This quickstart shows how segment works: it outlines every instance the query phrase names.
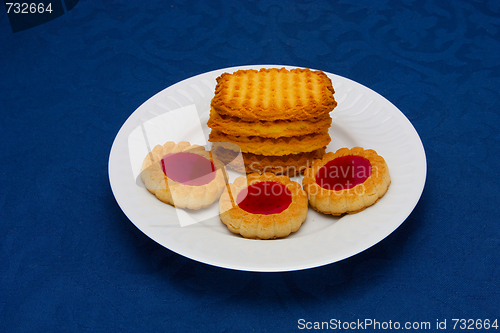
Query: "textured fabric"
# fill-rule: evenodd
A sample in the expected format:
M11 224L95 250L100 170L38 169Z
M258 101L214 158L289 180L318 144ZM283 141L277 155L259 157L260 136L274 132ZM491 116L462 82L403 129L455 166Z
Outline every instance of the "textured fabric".
M453 318L500 320L500 226L499 222L500 80L500 3L496 1L263 1L82 1L56 20L13 34L6 12L0 13L0 326L2 332L174 332L183 330L224 332L300 330L299 318L308 322L337 320L345 323L368 318L382 322L427 322L446 321L450 331ZM107 164L112 141L128 116L152 95L183 79L215 69L248 64L281 64L319 69L355 80L386 97L410 119L424 143L428 166L427 182L421 198L412 214L393 234L372 248L341 262L313 269L284 273L249 273L214 267L189 260L153 242L130 222L114 200L108 181Z

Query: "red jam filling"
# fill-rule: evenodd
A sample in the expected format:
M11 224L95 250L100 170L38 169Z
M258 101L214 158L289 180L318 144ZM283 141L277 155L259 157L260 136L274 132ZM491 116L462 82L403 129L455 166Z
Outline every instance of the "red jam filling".
M165 175L176 182L181 183L185 185L198 186L204 185L210 183L215 177L215 168L213 163L208 159L197 154L184 152L175 153L166 155L162 158L161 163L162 169Z
M323 188L330 190L339 191L345 189L349 189L364 182L371 174L372 167L369 160L360 156L351 155L347 156L339 157L327 163L319 169L316 175L316 182Z
M289 207L292 201L292 195L285 185L274 181L263 181L249 186L247 191L244 190L239 193L237 197L238 206L242 209L253 214L262 214L267 215L280 213Z

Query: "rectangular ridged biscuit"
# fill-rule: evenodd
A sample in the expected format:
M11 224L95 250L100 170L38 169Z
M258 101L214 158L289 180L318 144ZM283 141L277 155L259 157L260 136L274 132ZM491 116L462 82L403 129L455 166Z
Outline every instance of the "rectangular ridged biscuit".
M331 125L332 119L329 113L319 117L305 120L287 120L265 121L255 121L251 122L241 120L240 118L223 115L218 114L214 109L211 109L210 116L207 125L212 129L217 130L226 134L236 136L257 136L269 138L300 136L314 133L327 132Z
M316 159L321 159L325 153L325 149L324 147L314 151L310 152L280 156L272 156L258 155L250 153L241 153L242 159L236 159L238 153L224 148L220 146L216 145L212 147L212 154L229 168L242 173L247 173L260 172L258 173L270 172L278 174L286 174L291 177L301 174L306 169L312 166L313 161Z
M228 149L236 150L240 150L245 153L251 153L260 155L275 156L279 156L313 151L326 146L330 143L331 139L328 132L310 134L302 136L271 138L264 138L256 136L244 137L246 136L234 136L228 135L213 129L209 135L209 141L213 143L216 142L221 146Z
M334 89L331 81L324 72L298 68L288 70L284 68L265 68L260 70L239 70L233 73L224 73L218 77L214 96L211 102L211 107L216 110L219 114L237 117L245 121L304 120L319 117L333 110L337 104L334 98Z

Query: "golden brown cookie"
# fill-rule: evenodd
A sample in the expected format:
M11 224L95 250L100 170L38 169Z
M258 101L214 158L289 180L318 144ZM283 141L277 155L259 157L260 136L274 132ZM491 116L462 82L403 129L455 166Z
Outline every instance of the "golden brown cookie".
M211 128L225 134L235 136L257 136L267 138L289 137L296 136L301 136L313 133L327 132L333 120L328 112L320 117L303 120L298 120L254 121L244 121L239 118L225 115L221 115L212 108L207 125Z
M298 230L307 217L308 209L307 196L299 184L284 176L277 176L271 173L260 174L251 174L246 177L239 177L235 179L234 183L228 184L219 201L219 212L221 220L231 232L241 235L246 238L259 239L273 239L287 236L291 233Z
M236 117L246 121L303 120L320 117L334 109L337 104L333 96L334 90L331 81L324 72L298 68L289 70L282 68L265 68L258 70L239 70L233 73L223 73L217 80L214 97L211 102L211 107L221 115L226 115Z
M148 191L154 194L161 201L176 207L198 210L209 206L219 198L225 187L225 181L227 174L223 163L212 157L210 153L201 146L193 145L187 142L167 142L163 146L157 145L145 158L142 165L141 177Z
M308 193L309 203L312 208L325 214L340 215L347 213L356 213L376 203L387 191L391 181L388 167L384 159L373 150L366 150L360 147L356 147L351 149L345 148L340 149L334 153L329 151L322 159L314 161L312 167L305 171L302 183L304 190Z
M209 135L209 142L216 142L225 148L235 150L236 145L243 153L251 153L259 155L279 156L309 152L325 147L330 143L331 139L328 132L320 133L315 133L301 136L272 138L264 138L256 136L244 137L246 136L234 136L228 135L213 129Z
M252 173L256 172L261 173L269 172L277 174L283 174L292 177L303 173L304 170L310 167L315 159L321 159L325 153L324 147L314 151L296 154L292 154L280 156L274 156L258 155L250 153L240 153L242 158L238 158L238 153L234 151L215 144L211 150L213 154L229 168L242 173Z

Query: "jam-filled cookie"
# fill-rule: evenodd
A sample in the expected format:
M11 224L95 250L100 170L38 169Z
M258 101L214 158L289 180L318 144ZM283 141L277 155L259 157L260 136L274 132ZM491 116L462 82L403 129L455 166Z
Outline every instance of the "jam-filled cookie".
M148 191L156 195L159 200L178 208L184 208L196 210L209 206L219 198L225 187L225 180L227 174L223 163L212 157L210 152L206 151L203 146L193 145L187 142L167 142L163 146L157 145L145 158L142 166L141 177Z
M305 171L302 183L304 190L308 193L309 203L313 209L326 214L339 215L347 213L356 213L376 203L387 191L391 181L388 167L384 159L372 149L365 150L359 146L351 149L342 148L335 152L329 152L321 159L314 161L312 167Z
M253 172L245 177L239 177L232 183L227 186L219 201L219 211L221 220L231 232L241 235L246 238L259 239L273 239L287 236L291 233L298 230L307 217L308 207L307 195L298 183L283 175L277 176L271 173L258 174Z

